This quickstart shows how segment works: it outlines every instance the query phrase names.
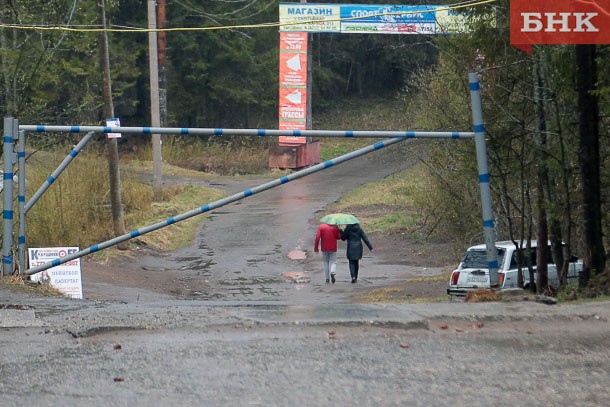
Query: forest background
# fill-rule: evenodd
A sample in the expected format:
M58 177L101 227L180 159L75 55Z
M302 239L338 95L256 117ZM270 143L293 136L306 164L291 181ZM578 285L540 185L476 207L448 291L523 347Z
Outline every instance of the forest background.
M584 256L589 265L596 264L590 276L593 286L602 291L609 289L604 267L610 240L608 148L608 115L610 111L609 52L607 46L590 46L596 65L588 73L596 89L588 94L597 102L595 154L582 148L582 108L579 103L579 79L578 46L568 45L537 46L529 56L509 45L509 0L499 0L486 4L469 6L469 32L438 36L413 35L311 34L313 129L472 131L467 73L480 72L497 240L547 238L567 245L554 245L553 257L559 265L573 253ZM277 26L265 26L278 21L278 0L167 0L163 28L199 28L166 32L159 50L162 125L170 127L238 128L277 128L279 36ZM4 117L17 117L20 124L101 125L105 120L99 31L99 0L53 0L34 2L0 1L0 109ZM418 172L419 188L406 187L404 178L396 181L395 190L417 195L417 211L407 204L409 222L389 222L393 232L417 233L422 239L446 238L456 242L457 250L482 241L480 199L474 144L436 141L422 150ZM100 203L109 201L105 140L101 135L85 152L87 158L71 168L70 182L61 182L28 215L28 242L33 245L77 242L82 248L113 236L109 210L100 210ZM114 113L123 126L150 126L148 35L132 28L147 28L147 0L105 0L105 9ZM163 138L163 159L168 171L192 170L200 174L241 175L267 172L267 149L274 140L255 138L204 138L173 136ZM145 214L155 209L175 214L180 208L166 204L171 198L208 193L213 200L215 192L195 190L186 186L164 191L163 203L156 202L148 185L126 175L121 188L129 230L143 225ZM28 134L28 188L37 188L78 137L52 134ZM128 136L119 141L121 165L131 175L150 163L152 152L148 136ZM598 163L600 192L592 197L583 193L582 162ZM324 160L353 148L357 143L321 139ZM586 226L592 220L601 231L592 246ZM586 219L591 206L600 208L595 219ZM334 4L373 4L368 1L351 0ZM438 2L410 1L414 6ZM480 16L492 12L494 22Z

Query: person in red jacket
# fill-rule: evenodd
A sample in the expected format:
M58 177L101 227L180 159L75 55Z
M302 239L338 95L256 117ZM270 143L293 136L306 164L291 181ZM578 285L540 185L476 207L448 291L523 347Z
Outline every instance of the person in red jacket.
M337 242L341 237L341 233L338 227L339 226L322 223L318 228L315 239L314 250L317 254L319 251L319 244L321 240L321 248L323 256L323 264L326 281L326 284L330 282L335 283L335 277L337 261Z

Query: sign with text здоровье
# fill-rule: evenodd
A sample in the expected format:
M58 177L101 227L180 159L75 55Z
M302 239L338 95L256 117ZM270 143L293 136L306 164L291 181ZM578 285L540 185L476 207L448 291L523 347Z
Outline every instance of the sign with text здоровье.
M510 44L530 54L534 44L610 44L610 0L510 0Z

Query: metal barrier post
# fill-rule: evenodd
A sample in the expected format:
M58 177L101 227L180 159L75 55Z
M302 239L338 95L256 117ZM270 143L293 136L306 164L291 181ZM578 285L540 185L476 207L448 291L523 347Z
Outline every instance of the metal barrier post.
M18 127L16 118L4 118L3 156L4 161L3 168L3 202L4 206L3 215L3 237L2 260L2 275L6 276L12 274L13 270L12 243L13 245L13 218L14 214L13 207L13 167L16 160L14 152L14 140Z
M19 224L18 247L19 274L26 270L26 257L25 253L26 247L26 216L25 206L26 188L25 141L25 131L19 131L18 136L18 148L17 152L18 166L18 208Z
M483 227L487 253L490 283L491 288L499 285L497 251L495 245L496 241L491 200L490 183L490 178L487 166L487 155L485 139L485 132L478 74L477 72L469 74L470 91L472 107L473 125L474 129L478 172L482 207Z

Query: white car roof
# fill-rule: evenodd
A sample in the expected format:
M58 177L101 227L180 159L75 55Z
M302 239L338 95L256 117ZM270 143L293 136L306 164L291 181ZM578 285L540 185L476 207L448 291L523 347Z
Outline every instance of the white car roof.
M507 249L516 247L515 246L513 242L514 241L499 241L495 243L495 247ZM468 250L486 250L486 244L481 244L470 247ZM531 243L531 247L537 247L537 241L535 240L531 240L530 243ZM521 243L521 247L527 247L527 241L522 241Z

